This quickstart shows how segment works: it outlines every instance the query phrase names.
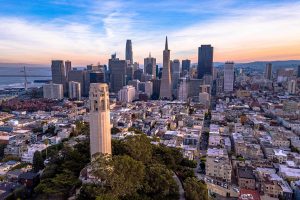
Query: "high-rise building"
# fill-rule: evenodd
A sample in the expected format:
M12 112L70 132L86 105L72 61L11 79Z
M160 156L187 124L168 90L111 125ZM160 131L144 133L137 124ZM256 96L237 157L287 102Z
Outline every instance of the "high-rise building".
M148 74L142 74L141 81L143 82L150 81L155 78L152 76L154 75Z
M300 64L298 67L297 73L297 77L300 78Z
M200 104L202 104L206 106L208 108L210 104L210 94L209 94L206 92L200 92L199 95L199 100Z
M47 84L43 85L43 97L47 99L63 99L63 86L62 84L58 84L50 83L51 84Z
M66 72L63 60L52 60L51 68L52 76L52 82L55 84L62 84L65 92L67 91L67 87Z
M80 100L81 98L81 84L79 82L71 81L69 83L69 98L72 99Z
M137 80L141 81L143 73L143 69L138 69L134 71L133 79L137 79Z
M151 57L151 53L149 53L149 57L148 58L144 58L144 70L146 74L150 74L154 76L155 79L156 77L156 58Z
M126 85L127 81L127 75L128 61L124 60L119 60L119 58L116 58L116 55L112 55L112 57L113 58L109 59L110 79L111 89L112 92L116 93Z
M180 79L180 82L178 92L178 100L181 101L187 101L188 97L188 89L187 78L184 78Z
M124 60L130 61L130 64L133 64L133 57L132 44L131 40L127 40L126 43L126 48L125 57L126 59Z
M89 118L90 122L90 149L91 157L97 153L107 154L111 154L112 150L111 145L111 132L110 115L109 94L108 87L106 83L91 83L90 86L89 98L90 102L90 114Z
M191 60L187 59L186 60L182 60L182 76L183 76L187 75L190 69L191 65Z
M101 71L93 71L95 72L91 72L90 71L89 76L90 83L104 83L106 82L105 77L105 73Z
M69 71L73 70L72 69L72 66L71 61L67 60L66 62L65 60L65 66L67 81L68 79L68 75Z
M264 74L266 79L271 80L272 76L272 63L267 63L265 69L265 74Z
M138 62L134 62L133 67L133 71L137 71L135 70L139 69L139 63Z
M288 93L291 94L296 94L296 84L297 84L296 80L290 80L288 83Z
M136 79L132 80L131 79L128 83L128 85L130 85L134 87L135 87L136 91L138 91L138 88L140 81Z
M149 98L150 97L151 97L153 93L153 83L151 81L147 81L146 83L145 81L145 92Z
M181 71L180 68L180 61L177 59L176 59L171 62L171 72L172 88L172 93L176 98L178 94L178 87L180 76Z
M118 93L118 100L121 102L129 103L133 101L134 100L136 95L136 91L135 87L130 85L127 85L123 87Z
M161 82L160 95L160 99L167 99L171 100L172 98L172 92L171 79L170 62L170 51L168 48L168 43L167 38L166 36L165 49L163 52L163 68Z
M234 77L234 63L232 62L226 62L224 68L224 91L227 92L231 92L233 91Z
M216 80L216 94L219 95L223 93L224 91L224 76L218 76Z
M200 93L206 93L211 94L211 85L202 84L201 86L200 84Z
M127 68L126 69L126 83L127 85L128 81L134 79L133 76L134 76L134 72L133 69L134 69L132 64L128 64Z
M74 69L70 71L68 75L69 82L70 81L72 81L80 83L81 89L81 91L82 95L87 96L88 96L89 91L87 85L87 71L85 70L79 70L76 68L72 68Z
M204 78L202 77L205 75L212 75L213 61L213 47L210 45L200 45L202 46L198 48L198 60L197 73L198 79Z
M160 94L161 83L161 79L154 79L151 81L153 84L153 97L156 99L158 99Z

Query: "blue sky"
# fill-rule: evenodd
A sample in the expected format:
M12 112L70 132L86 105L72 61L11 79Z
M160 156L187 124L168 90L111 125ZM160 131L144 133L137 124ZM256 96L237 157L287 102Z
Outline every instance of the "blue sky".
M69 59L79 66L97 62L106 63L110 55L116 51L119 58L124 58L125 45L126 39L131 39L133 43L134 59L141 63L150 51L161 63L165 35L169 36L169 47L171 51L171 57L180 59L189 58L196 62L197 52L197 47L203 44L212 44L215 48L215 61L233 60L239 62L243 62L255 60L269 60L300 59L300 1L276 1L212 0L208 1L194 0L156 0L152 1L134 0L123 1L119 0L54 0L50 1L40 0L0 0L0 62L26 62L47 64L52 59Z

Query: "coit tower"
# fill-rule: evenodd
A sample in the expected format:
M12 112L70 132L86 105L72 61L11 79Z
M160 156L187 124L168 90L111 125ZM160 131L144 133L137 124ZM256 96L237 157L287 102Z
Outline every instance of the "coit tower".
M111 134L110 115L109 96L108 85L105 83L91 83L90 86L89 96L90 104L90 117L89 115L90 123L90 152L92 157L96 153L111 154Z

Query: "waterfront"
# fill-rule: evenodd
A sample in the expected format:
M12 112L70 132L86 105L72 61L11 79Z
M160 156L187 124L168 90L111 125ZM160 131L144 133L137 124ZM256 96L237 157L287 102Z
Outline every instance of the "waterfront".
M16 75L16 77L0 77L0 89L9 88L24 88L24 77L21 76L24 75L23 71L23 67L19 66L21 67L0 67L0 75ZM44 83L34 83L35 80L51 80L51 77L44 77L47 76L51 76L51 70L50 68L42 67L28 67L26 68L28 87L38 87L42 85ZM30 77L30 75L35 76L45 76L43 77Z

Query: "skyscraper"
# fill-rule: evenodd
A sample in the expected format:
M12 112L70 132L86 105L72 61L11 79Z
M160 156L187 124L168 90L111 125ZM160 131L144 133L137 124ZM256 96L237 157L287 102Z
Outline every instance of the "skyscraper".
M133 57L132 44L131 40L127 40L126 43L126 47L125 58L127 59L124 59L130 61L130 64L133 64Z
M108 87L106 83L91 83L90 86L89 98L90 102L90 117L89 115L90 122L90 148L91 158L95 153L110 154L112 150L111 148L110 115L109 94Z
M296 86L297 82L294 80L290 80L288 83L288 93L291 94L295 94L296 92Z
M226 62L224 68L224 91L227 92L231 92L233 91L234 77L234 63L232 62Z
M265 74L264 74L266 79L270 80L272 77L272 63L267 63L265 69Z
M64 91L65 93L67 88L66 73L65 68L63 60L52 60L51 68L52 76L52 82L56 84L62 84L63 86Z
M72 99L80 100L81 98L81 84L79 82L71 81L69 83L69 98Z
M68 76L69 70L70 72L72 68L71 61L67 60L66 62L65 60L65 67L67 80L68 80Z
M182 60L182 74L183 76L187 75L190 69L191 63L191 61L187 59L186 60Z
M180 76L180 61L177 59L176 59L171 62L171 72L172 88L172 94L177 97L178 94L177 89L178 91L178 87Z
M68 75L69 81L72 81L80 83L81 91L82 95L87 96L88 96L89 91L87 86L85 85L87 85L86 76L87 71L85 70L79 70L76 68L72 68L74 69L70 71Z
M300 78L300 64L298 67L297 73L297 77Z
M145 73L150 74L154 76L155 79L156 77L156 58L151 57L151 53L149 53L149 57L148 58L144 58L144 69Z
M172 94L171 79L170 62L170 51L168 48L168 41L166 36L165 47L165 48L163 52L163 67L160 90L160 98L163 99L167 99L171 100L172 98Z
M197 69L198 79L204 78L202 77L205 75L212 75L213 61L213 47L210 45L200 45L202 46L198 48L198 64Z
M112 92L116 93L126 85L127 79L127 75L128 61L124 60L119 60L119 58L116 58L116 55L112 55L112 57L113 58L109 59L110 79L111 89Z
M102 71L94 71L89 73L89 77L90 83L104 83L106 82L105 77L105 73Z

